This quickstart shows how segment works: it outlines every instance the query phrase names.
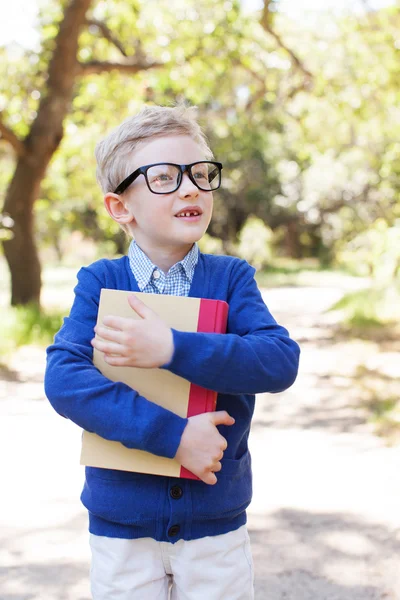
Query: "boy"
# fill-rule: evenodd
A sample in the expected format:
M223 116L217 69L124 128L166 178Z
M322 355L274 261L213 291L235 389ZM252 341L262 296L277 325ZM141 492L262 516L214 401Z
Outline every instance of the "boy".
M96 147L97 173L108 214L133 237L127 256L114 260L101 260L80 270L72 310L49 350L45 383L47 396L57 412L89 431L128 446L177 460L201 479L197 481L86 467L86 478L81 500L88 510L92 560L91 579L93 600L166 600L170 586L172 600L248 600L253 598L253 574L245 511L251 500L251 469L247 442L256 393L282 391L291 385L297 376L299 349L286 330L275 322L265 305L254 280L254 269L238 258L200 254L196 243L206 231L212 216L213 192L220 186L222 165L215 161L195 117L194 108L152 106L125 121ZM227 335L172 331L160 318L133 295L129 297L130 307L142 317L139 321L108 315L101 326L95 327L101 287L226 300L229 306ZM107 379L92 364L93 347L104 353L105 360L114 366L161 367L201 386L218 392L217 411L184 419L149 401L127 386Z

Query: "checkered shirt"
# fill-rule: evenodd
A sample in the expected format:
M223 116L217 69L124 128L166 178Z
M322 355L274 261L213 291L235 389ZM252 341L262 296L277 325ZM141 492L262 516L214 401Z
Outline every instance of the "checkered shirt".
M197 244L194 244L192 248L184 258L170 268L167 274L153 264L149 258L133 240L130 245L128 252L129 263L133 274L137 282L141 292L171 295L182 296L187 296L189 292L190 287L199 255L199 250Z

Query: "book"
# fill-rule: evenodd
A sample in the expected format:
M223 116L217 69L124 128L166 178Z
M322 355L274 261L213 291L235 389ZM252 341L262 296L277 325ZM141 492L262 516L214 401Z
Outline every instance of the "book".
M134 293L172 328L186 332L226 333L228 305L225 301L124 291L102 288L100 298L97 321L98 325L106 315L118 315L126 318L141 319L128 304L128 296ZM154 402L183 417L188 417L215 410L217 393L194 384L164 369L154 368L118 367L107 364L104 360L102 353L94 349L93 360L96 367L110 380L123 382L150 401ZM157 456L141 450L127 448L121 443L104 439L96 434L83 431L80 464L95 467L195 479L199 479L175 460Z

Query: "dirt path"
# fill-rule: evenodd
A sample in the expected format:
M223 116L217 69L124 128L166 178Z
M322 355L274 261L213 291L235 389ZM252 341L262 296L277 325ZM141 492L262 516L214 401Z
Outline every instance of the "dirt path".
M397 372L400 354L384 353L372 342L334 340L334 315L324 312L337 298L338 288L306 288L286 290L280 288L265 293L266 301L276 318L286 324L302 347L300 375L295 385L284 394L259 396L251 439L254 474L254 500L250 508L249 521L257 574L256 600L361 600L400 599L400 578L398 566L398 556L400 549L400 481L399 477L400 447L389 448L375 435L360 404L362 389L357 378L360 366L375 369L383 365L389 373Z
M334 341L332 316L323 312L341 293L339 287L280 289L269 290L265 296L271 311L302 344L301 372L297 382L286 394L259 396L251 438L254 474L254 499L249 511L249 523L256 568L256 600L357 600L400 599L400 581L397 565L400 548L400 447L389 448L375 435L359 405L360 388L355 377L358 366L390 365L398 357L382 355L375 343ZM43 399L42 376L44 364L43 351L23 349L6 370L0 371L0 454L2 458L2 475L0 543L0 599L5 600L89 600L88 575L87 518L79 500L83 473L78 465L80 433L75 426L58 417Z

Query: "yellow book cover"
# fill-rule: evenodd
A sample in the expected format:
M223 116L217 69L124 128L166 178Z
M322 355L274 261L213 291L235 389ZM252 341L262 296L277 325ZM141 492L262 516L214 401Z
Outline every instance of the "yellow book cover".
M128 296L134 293L172 328L190 332L225 333L228 313L228 306L226 302L206 299L123 291L110 289L101 289L97 323L101 322L105 315L116 315L128 318L138 319L142 318L133 311L128 302ZM149 400L158 404L183 417L188 417L215 409L217 393L200 387L166 370L155 368L150 369L131 367L117 367L109 365L104 361L102 353L94 349L93 362L102 373L111 380L123 382ZM147 452L128 448L118 442L106 440L95 434L84 431L82 437L81 464L88 466L169 476L197 479L197 477L180 465L176 460L157 456Z

